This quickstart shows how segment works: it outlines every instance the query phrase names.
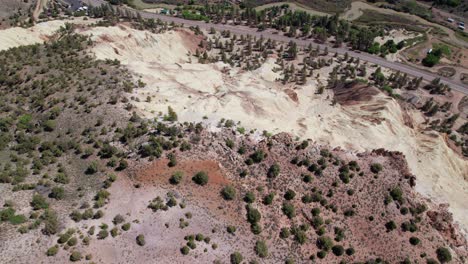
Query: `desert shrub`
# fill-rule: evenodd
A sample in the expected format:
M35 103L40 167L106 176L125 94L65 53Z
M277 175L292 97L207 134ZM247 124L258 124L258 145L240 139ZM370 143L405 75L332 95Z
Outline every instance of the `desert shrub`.
M58 231L59 227L59 223L58 218L56 213L50 209L46 209L42 217L44 223L44 227L42 231L45 235L49 235L56 234Z
M49 197L54 199L59 200L63 199L64 195L64 189L61 187L56 186L55 188L54 186L49 194Z
M247 219L249 223L254 224L261 220L261 215L259 211L251 206L252 205L247 205Z
M256 198L254 193L250 191L246 193L243 200L247 203L251 203L255 202Z
M258 163L262 162L266 155L265 154L262 150L259 150L255 151L252 155L251 153L250 158L254 163Z
M410 237L409 241L411 245L418 245L420 243L420 239L416 237Z
M236 251L237 252L232 253L230 256L230 263L233 264L238 264L242 263L243 259L243 257L240 253Z
M231 200L235 199L236 193L236 192L235 188L229 185L225 187L224 187L221 192L222 197L226 200Z
M87 174L96 174L94 173L98 172L98 163L96 161L92 161L88 166L85 172Z
M293 204L286 202L282 204L282 211L289 219L293 219L291 218L295 217L295 208Z
M268 249L266 244L265 241L261 240L258 240L255 245L255 247L254 249L256 253L260 258L264 258L268 256Z
M169 160L168 165L169 167L173 167L177 165L177 160L175 154L171 153L169 154L168 155Z
M110 232L112 237L117 237L115 236L119 235L119 229L117 227L113 227L115 228L112 228Z
M227 147L231 149L233 149L235 144L234 145L234 141L230 139L227 139L225 142Z
M280 171L280 168L278 164L276 162L275 164L271 165L267 173L268 178L275 178L279 175Z
M344 250L343 246L339 245L336 245L332 247L332 250L333 254L337 255L335 256L340 256L344 254L345 250Z
M118 214L114 217L113 221L114 225L117 225L122 223L126 220L125 219L122 215Z
M330 237L324 236L322 236L317 239L316 244L318 248L325 251L329 251L333 246L333 241Z
M126 223L124 224L123 224L121 228L123 229L121 230L128 231L130 229L131 225L130 223Z
M387 230L387 232L389 232L395 229L396 229L396 225L394 221L390 221L386 223L385 226Z
M251 230L253 234L257 235L261 233L262 232L262 228L260 224L258 222L251 225Z
M203 234L199 233L197 235L196 233L195 239L196 241L200 241L204 240L204 238Z
M314 228L317 229L322 225L324 224L324 222L322 218L323 217L318 216L314 216L312 219L311 223Z
M374 164L371 164L370 168L371 172L375 173L376 174L380 172L380 170L381 172L383 168L381 164L377 163L372 163Z
M402 190L398 187L396 187L390 190L390 195L394 201L398 201L400 204L403 203L403 194Z
M30 203L34 210L46 209L50 206L49 205L44 197L39 194L34 194L32 199L31 203Z
M272 192L268 194L269 195L264 196L263 200L263 204L268 205L272 204L275 194L275 193Z
M230 234L235 234L235 233L237 229L235 226L231 226L231 225L227 227L227 232Z
M302 180L306 183L308 183L312 182L313 179L311 175L309 174L304 174L302 179L304 179Z
M76 237L74 237L70 238L67 242L67 245L71 247L76 245L78 241L77 241Z
M190 248L186 246L183 246L180 250L183 255L188 255L190 250Z
M47 256L55 256L58 252L59 248L58 245L56 245L54 246L49 248L46 253Z
M179 184L182 180L183 176L183 172L179 171L177 171L173 173L169 180L170 183L174 185L175 185Z
M280 238L286 239L287 238L291 235L291 234L288 228L282 228L280 232Z
M73 262L80 261L82 259L82 255L81 253L77 251L73 251L71 254L69 259L71 259L69 260Z
M417 231L418 230L417 226L414 222L406 221L402 223L401 226L402 231L407 232L407 231L412 232L412 233Z
M105 229L102 230L98 233L97 238L101 240L107 238L109 234L109 232Z
M136 241L137 245L142 246L144 246L146 243L144 235L141 234L136 237Z
M322 259L326 257L327 253L326 251L322 250L318 252L317 253L317 257L320 259Z
M289 189L285 192L284 197L287 200L291 200L295 198L296 194L293 190Z
M301 201L305 204L311 203L313 200L312 201L312 196L309 194L304 195L301 199Z
M320 208L316 208L318 207L311 209L311 214L314 216L318 216L319 215L321 211L320 212Z
M54 180L56 183L67 184L69 183L69 179L67 175L64 173L57 173L57 174Z
M117 168L116 169L117 171L121 171L126 169L128 167L128 163L125 159L121 159L119 162L119 164Z
M349 256L354 255L355 251L354 248L351 247L346 249L346 254Z
M201 171L197 173L192 177L192 181L193 181L197 184L203 186L207 184L209 179L209 178L206 172L202 171Z
M451 261L452 259L451 253L450 252L447 248L443 247L440 247L436 250L437 258L441 263L446 263Z
M293 227L292 232L294 236L294 240L300 244L302 245L303 244L307 241L307 237L305 231L299 228L294 228Z

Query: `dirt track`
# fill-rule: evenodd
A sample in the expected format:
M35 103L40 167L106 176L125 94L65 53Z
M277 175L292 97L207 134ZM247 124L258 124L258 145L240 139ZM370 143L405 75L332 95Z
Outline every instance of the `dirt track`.
M294 41L301 46L307 46L314 41L311 40L297 39L273 33L273 30L266 30L262 32L257 31L257 29L244 26L236 26L221 24L206 23L200 21L186 20L181 18L163 15L131 9L129 9L135 12L139 12L143 18L147 18L160 19L161 21L178 23L187 26L198 26L203 29L209 29L212 27L219 31L228 30L235 34L246 35L251 35L259 37L269 38L273 40L284 42ZM313 44L320 46L321 49L328 48L329 52L336 52L340 54L348 53L349 55L360 59L361 60L376 64L383 67L402 72L415 77L421 77L427 81L431 81L435 78L441 78L441 82L448 84L453 89L468 94L468 86L462 84L460 80L454 80L449 78L441 77L436 74L397 62L391 62L383 58L369 54L352 51L346 48L333 48L325 44ZM86 3L96 6L106 3L104 0L85 0Z

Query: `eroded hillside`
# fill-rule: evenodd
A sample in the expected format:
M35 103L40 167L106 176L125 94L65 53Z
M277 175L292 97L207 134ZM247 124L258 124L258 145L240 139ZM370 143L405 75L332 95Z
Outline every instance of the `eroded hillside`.
M415 189L429 196L444 195L439 201L449 201L456 220L463 223L465 189L466 161L449 148L437 132L423 133L419 126L423 122L421 114L370 86L354 82L340 88L319 90L327 84L329 75L336 65L349 63L341 58L331 58L302 85L279 82L283 76L274 54L266 58L254 69L232 66L226 62L202 63L194 56L207 40L189 30L164 28L160 33L138 30L127 23L109 27L74 27L64 24L55 34L46 34L33 28L28 32L33 38L22 44L31 44L48 40L47 44L19 47L0 52L1 118L1 197L0 250L5 253L2 261L63 263L67 260L103 263L150 263L156 259L163 263L240 263L244 261L272 263L304 263L310 260L321 263L433 261L463 263L466 257L466 241L446 208L424 198Z

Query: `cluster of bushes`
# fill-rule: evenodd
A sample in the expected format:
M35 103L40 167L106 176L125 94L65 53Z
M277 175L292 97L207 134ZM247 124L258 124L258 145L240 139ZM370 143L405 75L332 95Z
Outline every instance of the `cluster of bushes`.
M438 45L434 43L432 51L428 53L424 59L422 61L423 66L432 67L437 64L438 64L442 56L450 56L451 52L450 48L447 45L441 44Z

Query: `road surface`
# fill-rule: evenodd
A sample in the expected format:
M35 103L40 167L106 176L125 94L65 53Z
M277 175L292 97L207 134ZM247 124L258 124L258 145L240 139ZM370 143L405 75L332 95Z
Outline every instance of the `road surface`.
M402 63L389 61L381 57L366 53L355 52L345 48L333 48L326 44L317 44L312 41L314 40L306 40L289 37L275 33L273 30L259 31L255 28L222 24L207 23L202 21L187 20L177 17L136 10L130 8L122 7L124 9L128 9L134 12L139 12L143 18L148 18L159 19L164 22L180 24L184 24L184 26L198 26L202 29L206 29L208 30L212 27L218 31L227 30L236 35L250 35L258 37L262 36L266 39L270 39L282 42L294 41L300 46L307 46L311 43L316 46L318 45L323 50L326 46L329 52L333 53L344 54L347 52L352 57L358 58L362 61L366 61L382 67L402 72L414 77L420 77L429 82L436 78L440 78L442 83L449 85L449 87L465 94L468 94L468 85L464 85L461 81L439 76L437 74L414 67ZM99 6L108 3L103 0L85 0L84 2L94 6Z

